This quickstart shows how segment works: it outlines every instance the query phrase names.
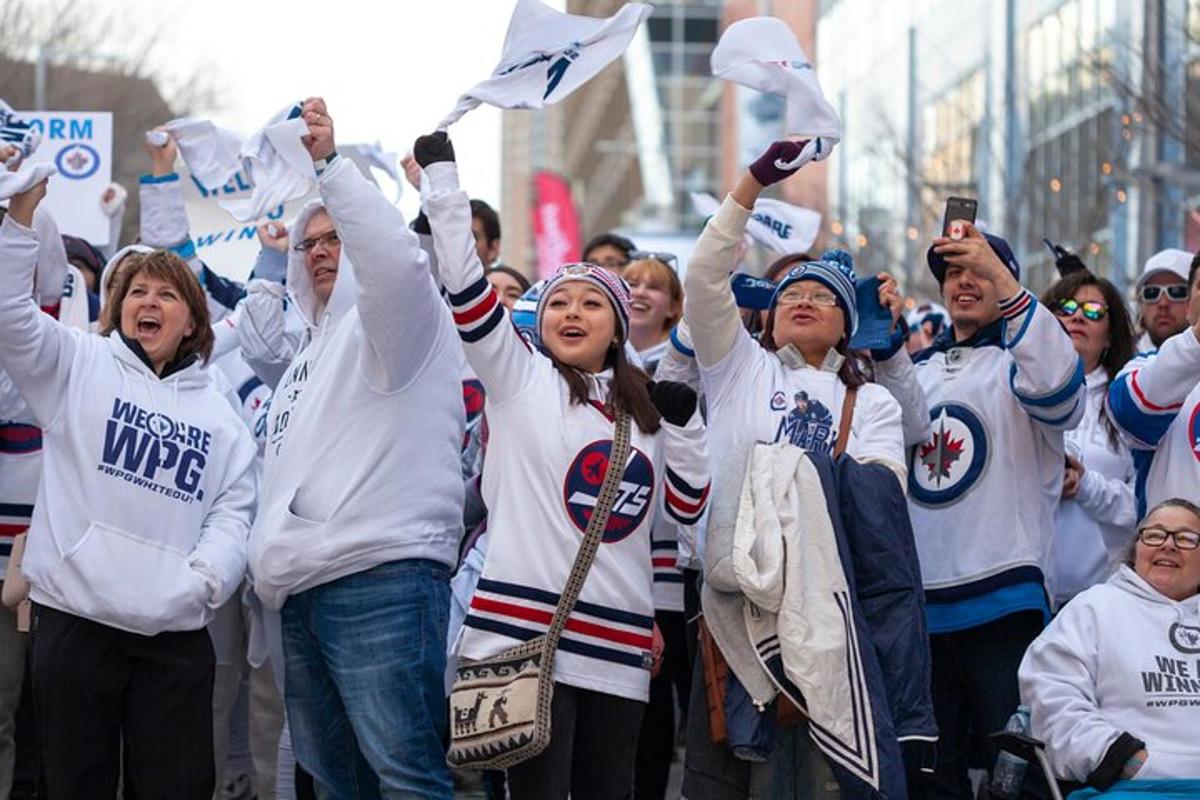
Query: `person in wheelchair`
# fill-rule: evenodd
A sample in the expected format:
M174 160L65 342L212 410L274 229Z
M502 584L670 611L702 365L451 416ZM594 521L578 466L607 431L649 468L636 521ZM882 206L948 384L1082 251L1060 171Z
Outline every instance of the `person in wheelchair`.
M1022 702L1031 708L1032 736L1043 740L1056 778L1083 782L1102 792L1121 779L1200 779L1200 549L1200 506L1178 497L1158 503L1140 523L1124 564L1105 582L1084 591L1071 600L1028 649L1018 670Z

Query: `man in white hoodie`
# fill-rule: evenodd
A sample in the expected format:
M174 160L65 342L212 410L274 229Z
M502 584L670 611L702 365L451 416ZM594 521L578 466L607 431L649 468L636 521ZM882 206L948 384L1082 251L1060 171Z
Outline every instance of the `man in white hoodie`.
M266 606L282 610L288 716L296 758L314 777L324 797L451 798L453 790L441 740L446 726L443 686L449 602L449 575L461 534L463 492L458 460L464 426L461 380L462 356L457 334L433 281L427 259L399 211L334 149L333 128L323 101L311 98L302 109L310 133L305 140L319 175L320 200L306 205L289 233L288 292L307 325L303 343L280 380L269 414L263 488L250 546L250 566L257 594Z

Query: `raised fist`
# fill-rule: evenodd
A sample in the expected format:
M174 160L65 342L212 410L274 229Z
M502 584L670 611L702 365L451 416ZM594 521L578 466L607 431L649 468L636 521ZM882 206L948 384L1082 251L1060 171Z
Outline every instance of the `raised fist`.
M455 156L452 143L444 131L437 132L419 137L414 144L413 153L417 163L423 169L436 162L455 162Z
M306 100L302 105L301 113L304 121L308 127L308 135L302 137L302 142L308 150L313 161L322 161L332 155L335 151L333 120L329 115L323 99L314 97Z

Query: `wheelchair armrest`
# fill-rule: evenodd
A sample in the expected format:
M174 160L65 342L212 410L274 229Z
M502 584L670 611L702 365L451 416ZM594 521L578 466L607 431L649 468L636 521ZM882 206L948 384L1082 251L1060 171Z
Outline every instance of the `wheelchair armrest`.
M1023 734L1007 731L1000 731L989 735L989 739L998 749L1015 755L1030 763L1036 763L1038 759L1035 751L1044 750L1045 745L1042 741Z

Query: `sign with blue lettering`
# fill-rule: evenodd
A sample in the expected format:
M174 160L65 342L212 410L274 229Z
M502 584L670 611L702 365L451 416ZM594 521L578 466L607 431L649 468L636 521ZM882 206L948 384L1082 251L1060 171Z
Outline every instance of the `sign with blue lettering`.
M210 269L225 277L244 282L253 267L260 248L254 223L238 223L218 202L250 198L252 187L244 172L240 172L225 186L215 191L208 191L192 178L186 167L180 161L179 170L191 237L196 247L196 254ZM292 221L309 198L304 197L279 206L268 213L264 221L285 225Z
M50 211L62 233L81 237L99 246L108 245L110 236L110 221L101 208L100 198L112 180L112 114L108 112L18 112L18 118L26 121L43 135L41 145L29 159L29 163L50 163L56 166L58 174L50 178L44 206Z

